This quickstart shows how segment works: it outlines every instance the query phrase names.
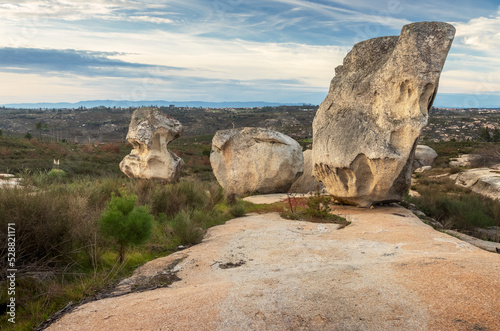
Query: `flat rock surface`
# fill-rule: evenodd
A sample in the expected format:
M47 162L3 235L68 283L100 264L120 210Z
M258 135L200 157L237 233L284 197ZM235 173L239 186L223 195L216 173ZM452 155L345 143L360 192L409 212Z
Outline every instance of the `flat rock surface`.
M337 207L336 212L341 213L351 221L351 225L339 230L337 225L284 220L278 214L252 215L232 220L221 226L211 228L202 243L164 258L154 260L138 269L132 278L154 273L167 267L175 260L182 259L175 268L180 279L167 288L133 293L88 303L77 308L49 327L49 330L326 330L500 330L500 255L484 251L449 235L439 232L424 224L409 211L400 207L389 206L372 209L359 209L352 207Z

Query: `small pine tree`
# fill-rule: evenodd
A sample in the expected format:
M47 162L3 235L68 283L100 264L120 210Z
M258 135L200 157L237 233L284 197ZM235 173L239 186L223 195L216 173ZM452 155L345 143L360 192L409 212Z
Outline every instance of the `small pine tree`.
M145 242L150 238L152 231L154 217L151 215L147 206L137 206L137 196L129 194L122 190L121 196L117 196L113 193L105 211L103 213L99 222L101 231L104 237L113 238L119 246L119 259L121 264L124 261L125 251L128 246L141 244Z
M32 139L32 136L28 131L24 136L25 139L30 140Z

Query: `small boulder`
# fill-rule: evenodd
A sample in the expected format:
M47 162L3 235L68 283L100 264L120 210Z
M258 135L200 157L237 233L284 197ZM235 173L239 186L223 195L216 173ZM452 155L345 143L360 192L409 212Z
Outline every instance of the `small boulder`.
M414 170L415 173L421 173L426 172L431 170L433 168L430 166L422 166L424 167L420 167Z
M498 166L497 168L480 168L470 169L451 176L449 177L453 180L455 180L455 184L465 188L469 188L474 192L487 197L494 199L500 199L500 177L499 170Z
M127 136L127 140L132 144L134 148L129 155L125 156L120 165L120 170L129 177L159 180L169 182L175 182L179 180L184 161L172 152L167 149L167 145L172 141L180 137L183 131L183 128L179 121L160 113L159 109L143 107L138 109L133 113Z
M423 145L417 145L413 162L412 169L414 171L419 168L426 167L430 166L431 168L438 156L438 154L431 148L427 146Z
M475 154L462 154L458 156L460 157L455 158L451 158L450 162L449 163L450 167L467 167L471 166L471 162L476 158L479 156Z
M320 106L313 121L313 154L314 176L325 185L328 192L342 202L367 208L376 203L400 201L410 185L414 152L422 129L427 123L429 112L437 92L440 74L456 31L452 25L440 22L420 22L406 25L402 28L400 36L380 37L357 43L345 58L342 65L336 68L327 97Z
M308 193L313 192L320 191L324 189L324 185L316 179L313 175L312 154L312 150L307 150L303 152L304 164L304 171L302 175L293 183L288 193Z
M217 131L213 139L210 160L215 176L228 195L241 195L253 193L286 193L292 184L303 172L304 162L301 147L295 140L281 133L267 129L246 127L242 128Z

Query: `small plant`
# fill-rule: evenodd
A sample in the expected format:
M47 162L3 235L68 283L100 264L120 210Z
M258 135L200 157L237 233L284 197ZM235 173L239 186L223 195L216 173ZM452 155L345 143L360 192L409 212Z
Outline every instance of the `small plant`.
M48 172L47 176L50 178L55 178L60 179L66 177L66 172L64 170L55 168L56 169L53 169L49 172Z
M31 134L28 132L24 135L24 137L25 139L30 140L33 138Z
M245 215L246 213L245 207L240 203L236 203L236 204L230 207L229 211L232 216L237 217L241 217Z
M137 196L128 194L122 190L121 196L117 196L113 193L105 211L104 211L100 220L100 229L103 235L114 239L119 246L119 262L123 263L126 248L131 245L138 245L143 243L149 239L152 232L154 217L151 215L147 206L137 206Z
M294 205L295 207L297 203L296 200L296 194L292 193L287 193L287 201L290 208L291 213L293 214L295 212L294 209Z
M331 196L322 196L318 190L314 195L309 198L307 203L308 207L307 212L310 216L320 218L327 218L330 214L331 208L330 210Z
M173 231L174 235L179 238L181 245L192 245L197 244L201 242L204 236L205 232L195 220L190 212L186 211L181 211L174 217L171 220L168 224Z

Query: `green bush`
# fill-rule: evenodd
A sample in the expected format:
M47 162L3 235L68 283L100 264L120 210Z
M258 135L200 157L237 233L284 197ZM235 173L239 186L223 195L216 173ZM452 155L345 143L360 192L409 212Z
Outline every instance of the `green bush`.
M314 196L309 197L307 202L308 208L306 211L310 216L318 218L327 218L330 214L330 210L331 196L323 196L317 191Z
M440 192L432 188L423 187L418 192L422 195L417 198L409 198L410 202L414 203L417 207L427 215L439 221L447 227L462 230L471 230L477 227L487 227L497 225L497 217L500 217L498 202L473 193L467 193L463 192L457 193L453 193Z
M149 239L152 233L154 217L150 214L148 206L137 206L137 196L127 194L122 190L122 196L117 196L113 193L110 201L107 205L107 207L99 221L102 234L106 237L113 238L119 246L119 262L123 264L125 251L126 247L133 245L138 245L143 243Z
M50 178L55 179L61 179L65 177L67 175L65 171L61 169L52 169L52 170L48 172L47 176Z
M236 204L230 207L229 211L232 216L237 217L241 217L245 215L246 213L245 207L240 203L236 203Z
M180 245L192 245L197 244L201 242L205 233L205 232L198 222L196 222L191 213L187 211L181 211L167 223L173 231L173 233L180 241Z

